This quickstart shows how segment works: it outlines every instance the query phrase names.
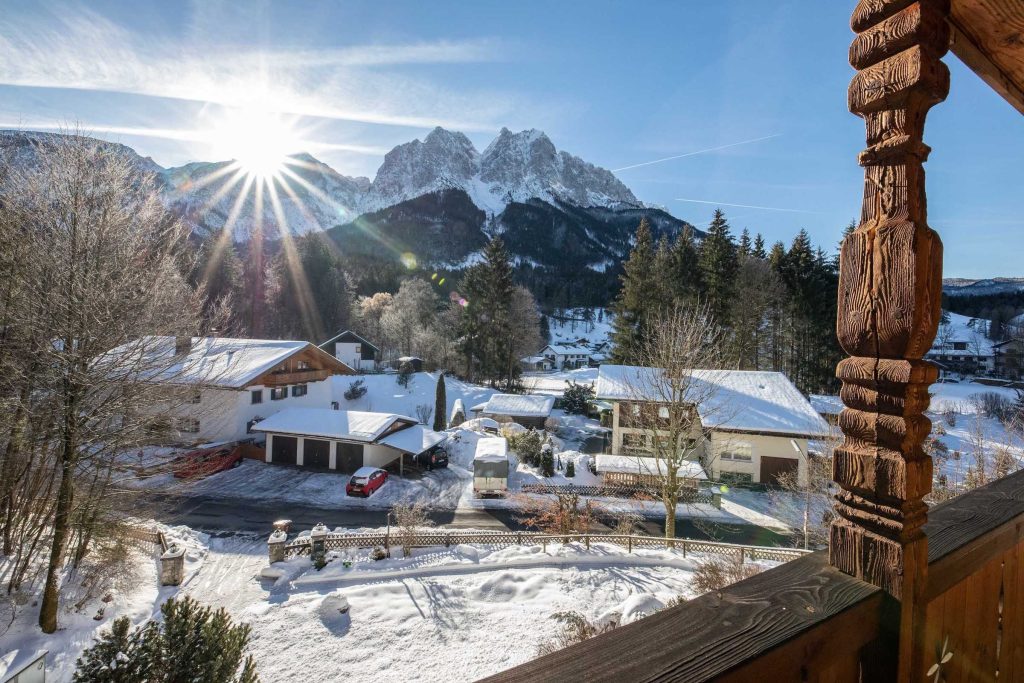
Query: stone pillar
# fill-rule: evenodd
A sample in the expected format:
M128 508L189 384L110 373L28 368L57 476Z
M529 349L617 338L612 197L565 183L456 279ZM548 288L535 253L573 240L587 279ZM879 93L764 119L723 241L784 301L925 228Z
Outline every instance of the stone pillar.
M304 465L304 437L299 436L297 439L297 448L296 463L299 467Z
M928 387L937 377L936 367L922 359L935 338L940 316L942 244L927 224L923 163L931 150L922 141L927 110L947 97L950 72L940 60L947 50L949 0L859 0L850 24L857 34L850 48L850 63L858 70L849 87L848 108L865 120L867 147L858 158L865 171L861 222L842 244L837 325L838 340L848 356L837 368L844 408L838 422L846 438L833 457L833 478L839 486L830 536L830 562L841 570L880 587L901 601L899 633L899 681L924 678L920 632L924 610L922 595L927 576L927 542L922 530L928 514L923 499L931 490L932 462L921 446L932 425L923 413L929 404Z
M265 449L265 462L269 463L272 462L273 435L268 433L266 436Z
M330 532L324 524L318 523L311 531L310 537L311 541L311 559L314 567L318 569L322 568L326 563L326 537Z
M172 585L177 586L181 584L184 578L184 558L185 550L176 544L172 544L160 557L161 565L161 570L160 575L161 585Z
M337 469L337 442L332 439L329 443L329 467L332 471Z
M279 529L275 529L268 539L268 557L270 565L285 560L285 548L287 541L287 533L283 530Z

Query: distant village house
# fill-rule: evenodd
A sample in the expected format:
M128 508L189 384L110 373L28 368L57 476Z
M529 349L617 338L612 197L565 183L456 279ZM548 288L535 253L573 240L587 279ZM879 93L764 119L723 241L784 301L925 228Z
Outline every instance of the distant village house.
M380 349L363 337L350 330L346 330L338 335L320 344L320 348L326 351L342 362L355 370L364 372L377 370L380 360Z

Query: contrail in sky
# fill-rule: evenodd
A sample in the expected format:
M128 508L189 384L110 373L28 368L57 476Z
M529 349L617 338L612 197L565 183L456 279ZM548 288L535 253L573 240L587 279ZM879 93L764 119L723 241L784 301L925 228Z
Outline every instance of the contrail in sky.
M678 201L714 205L763 210L787 212L810 214L820 214L820 212L788 208L771 207L731 203L683 198L675 198Z
M618 172L639 167L647 166L673 160L716 151L737 146L753 143L782 136L780 134L774 134L753 139L727 144L705 149L645 162L630 165L612 170L612 172Z

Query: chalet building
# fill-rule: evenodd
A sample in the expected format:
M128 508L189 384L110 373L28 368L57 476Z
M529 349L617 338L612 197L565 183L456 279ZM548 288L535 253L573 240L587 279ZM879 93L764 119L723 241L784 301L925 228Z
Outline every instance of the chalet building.
M486 403L476 405L471 408L474 416L515 422L529 428L542 429L554 406L555 396L520 394L493 394Z
M1018 381L1024 377L1024 339L1014 338L993 344L993 352L994 374L1001 378Z
M416 456L438 446L446 440L445 433L432 431L421 425L414 418L388 413L337 410L318 408L293 408L279 412L255 426L254 431L266 434L265 461L269 463L351 473L364 466L384 468L397 463L400 473L403 467L403 455Z
M330 407L332 402L330 376L354 374L350 367L308 342L211 337L166 337L145 340L145 352L175 357L174 364L160 364L160 375L153 381L177 385L195 385L195 396L192 402L178 407L174 426L175 440L181 443L205 443L237 440L252 436L251 428L257 422L286 408L297 407ZM126 344L110 353L132 353L134 347Z
M564 344L548 344L539 353L545 360L543 369L567 370L588 367L591 362L591 350L585 346Z
M940 324L936 338L930 350L925 354L925 358L939 364L946 373L954 373L962 375L980 375L991 374L994 370L994 359L993 342L988 337L988 320L973 318L953 313L944 312L947 321Z
M796 471L803 482L807 475L808 441L829 436L829 426L785 376L776 372L723 370L695 370L692 383L703 399L696 409L699 420L687 446L692 449L694 462L701 463L711 479L741 483L775 483L781 474ZM654 452L650 439L658 436L638 423L636 418L642 411L657 409L659 416L668 417L669 407L658 402L655 390L661 370L631 366L601 365L596 385L596 398L612 403L612 454L639 458Z
M373 371L379 368L380 360L380 349L363 337L350 330L347 330L318 345L319 347L350 367L355 370L361 372Z

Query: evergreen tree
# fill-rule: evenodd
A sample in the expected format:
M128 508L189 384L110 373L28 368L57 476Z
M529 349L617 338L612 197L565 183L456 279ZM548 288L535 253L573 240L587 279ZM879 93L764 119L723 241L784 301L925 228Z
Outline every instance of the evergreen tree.
M684 227L677 236L672 248L669 270L661 274L672 296L678 302L693 303L700 297L702 290L701 275L698 263L698 251L693 238L693 234L689 227Z
M765 242L763 237L759 232L755 237L752 250L752 255L757 258L762 260L767 258L767 253L765 249Z
M551 338L550 323L547 315L541 315L540 320L540 333L544 344L550 343Z
M732 300L738 264L736 246L732 238L727 220L720 209L716 209L712 220L702 244L698 261L708 303L715 320L723 326L728 326L729 311Z
M447 425L447 412L446 389L445 385L444 372L440 372L438 378L435 393L435 401L433 431L443 431Z
M741 257L751 255L752 251L752 244L750 235L748 229L744 228L741 233L738 244L738 253Z
M408 361L404 361L400 364L396 380L397 384L403 388L408 389L409 384L414 374L414 369L412 363Z
M611 309L614 314L612 336L612 362L628 364L634 361L641 333L656 304L653 294L658 288L657 284L658 276L655 270L655 250L649 223L645 216L638 226L634 246L627 261L623 264L622 287Z

